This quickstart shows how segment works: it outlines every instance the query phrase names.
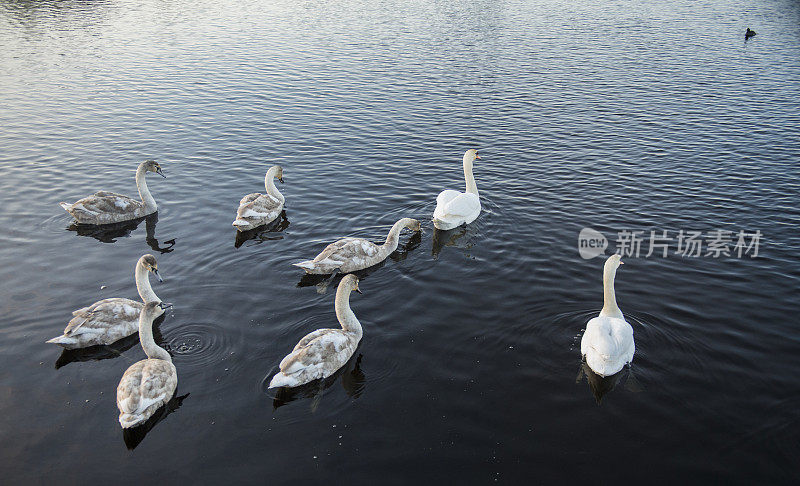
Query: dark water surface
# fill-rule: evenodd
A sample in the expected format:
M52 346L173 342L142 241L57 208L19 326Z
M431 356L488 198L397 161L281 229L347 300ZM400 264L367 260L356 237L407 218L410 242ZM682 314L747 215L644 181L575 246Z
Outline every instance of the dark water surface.
M141 484L144 480L248 483L449 484L649 481L752 483L796 481L800 451L800 354L798 288L800 281L800 5L792 1L611 1L296 2L12 1L0 1L0 313L0 468L3 484ZM133 267L138 256L155 253L166 282L154 286L161 299L176 304L158 328L157 338L173 353L182 398L146 436L124 437L116 419L115 388L126 367L145 356L135 339L92 353L65 353L44 341L60 333L73 310L104 297L135 297ZM421 239L365 277L351 304L365 328L364 339L347 369L322 386L287 397L266 390L269 376L301 336L316 328L334 326L333 290L299 286L302 273L289 264L312 256L337 237L352 235L382 240L393 221L408 216L425 221ZM577 252L577 234L588 226L612 238L621 230L762 231L758 257L627 258L616 279L619 304L634 328L637 350L632 370L605 382L582 376L579 343L583 326L602 307L601 259L583 260ZM106 235L69 231L70 217L56 205L102 189L133 195L135 165L152 156L169 177L147 179L160 208L158 218ZM287 225L237 246L232 223L240 196L263 189L264 172L275 162L284 166ZM429 221L439 190L463 187L460 157L471 146L482 150L475 172L484 212L468 229L435 235ZM760 33L744 44L746 26Z

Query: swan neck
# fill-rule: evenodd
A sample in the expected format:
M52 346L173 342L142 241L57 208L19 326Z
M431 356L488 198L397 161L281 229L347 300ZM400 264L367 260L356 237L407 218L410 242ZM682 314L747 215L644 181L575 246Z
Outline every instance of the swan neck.
M284 201L284 197L277 188L274 183L276 168L270 168L267 173L265 177L265 188L268 194L273 197L281 201Z
M396 250L399 244L399 235L402 230L405 226L405 220L400 220L393 225L388 234L385 242L383 246L386 255L390 254Z
M603 282L604 294L604 305L600 313L600 316L609 317L624 318L616 302L614 284L616 269L609 268L604 270Z
M361 338L363 331L360 323L353 312L350 307L349 300L351 289L347 286L340 286L337 292L335 303L335 309L338 320L344 330L356 334L359 339Z
M476 183L473 174L473 162L466 158L463 161L463 166L465 178L466 186L466 192L474 194L479 197L479 195Z
M157 210L157 205L147 186L146 179L146 170L145 165L143 162L138 168L136 174L136 184L141 199L144 204L146 209L151 210Z
M146 355L151 359L159 359L172 362L171 357L167 351L156 344L153 337L153 317L146 314L144 310L140 313L139 326L139 335L141 345Z
M141 298L145 302L160 301L160 300L153 290L149 280L149 272L140 261L136 266L135 275L135 279L137 290Z

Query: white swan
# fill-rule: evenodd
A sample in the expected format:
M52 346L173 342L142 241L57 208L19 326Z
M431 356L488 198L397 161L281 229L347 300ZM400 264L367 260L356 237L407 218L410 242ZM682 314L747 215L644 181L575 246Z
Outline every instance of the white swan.
M120 412L119 417L119 422L122 428L130 428L145 422L156 411L171 399L177 387L177 371L168 352L156 344L153 338L152 325L155 318L171 305L158 302L148 302L142 310L139 319L139 334L140 342L148 358L135 363L128 368L123 375L117 388L117 406Z
M166 178L159 164L152 160L146 160L139 165L136 172L136 182L141 200L137 200L130 197L110 192L100 191L91 196L85 197L72 204L61 202L60 206L72 215L80 224L92 224L96 225L116 223L143 217L158 211L157 205L147 186L145 177L147 172L154 172Z
M283 171L281 166L275 165L266 172L265 181L266 194L256 193L252 193L245 196L240 200L236 220L231 224L239 231L246 231L269 223L275 220L282 212L285 200L284 196L275 187L273 179L276 178L282 183L284 182L282 178Z
M312 260L307 260L293 265L302 268L309 274L330 274L337 270L343 273L348 273L370 267L379 263L384 260L397 249L399 241L399 234L403 228L408 228L414 231L420 231L420 223L417 219L402 218L393 225L383 245L378 245L361 238L344 238L330 244L318 255Z
M437 197L437 205L433 214L433 225L440 230L449 230L464 224L469 224L477 218L481 211L481 207L479 195L473 174L473 163L475 159L480 159L477 150L471 149L466 151L463 157L463 166L466 184L466 193L453 190L444 190Z
M354 352L363 334L361 325L350 307L349 298L352 291L361 292L358 287L358 278L350 273L344 277L339 284L336 295L335 308L337 318L342 327L341 329L320 329L310 333L301 339L290 354L279 363L280 371L271 380L269 388L298 386L322 378L330 376L348 361Z
M587 324L581 342L581 352L590 368L597 374L601 376L610 376L620 371L624 366L632 361L635 350L632 327L625 320L616 302L614 287L614 281L617 268L623 263L620 259L620 255L614 254L607 259L604 266L603 280L604 294L604 305L598 317L592 318Z
M67 349L74 349L97 345L105 345L113 343L136 332L138 328L139 316L145 303L125 298L108 298L96 302L90 306L82 308L73 312L73 317L65 328L63 335L50 339L46 343L58 344ZM140 257L135 267L135 279L138 292L143 302L160 301L149 283L148 271L153 273L162 282L156 259L153 255L147 254Z

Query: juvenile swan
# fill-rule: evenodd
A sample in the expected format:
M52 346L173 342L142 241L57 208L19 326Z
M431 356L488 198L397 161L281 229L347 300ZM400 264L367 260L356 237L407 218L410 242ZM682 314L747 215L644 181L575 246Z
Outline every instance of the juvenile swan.
M329 245L318 255L312 260L307 260L293 265L303 268L308 274L331 274L337 269L343 273L347 273L367 268L377 264L384 260L397 249L399 241L399 234L403 228L408 228L414 231L420 231L420 221L409 218L402 218L393 225L383 245L377 245L364 239L350 237L341 239Z
M437 197L437 205L433 214L433 223L436 228L442 230L449 230L464 224L469 224L477 218L481 211L481 205L477 188L473 174L473 163L475 159L481 159L476 150L472 149L466 151L463 157L463 167L466 184L466 193L453 190L444 190Z
M301 339L290 354L279 363L280 371L271 380L269 388L285 387L295 387L322 378L330 376L348 361L354 352L363 334L361 325L350 307L349 298L352 291L361 292L358 287L358 278L350 273L344 277L339 284L336 295L335 306L336 316L343 329L320 329L310 333Z
M145 177L147 172L154 172L166 178L159 164L152 160L146 160L139 165L136 174L136 182L141 201L122 195L110 192L101 191L81 199L71 205L62 201L59 205L72 215L81 224L101 225L141 218L157 211L157 205L147 186Z
M632 361L635 350L632 327L625 320L623 315L617 305L615 297L614 284L616 270L622 263L618 254L614 254L607 259L604 266L603 280L604 294L604 305L598 317L592 318L587 324L581 342L581 352L590 368L597 374L604 377L612 375L620 371L624 366Z
M46 342L58 344L67 349L81 348L96 345L106 345L133 334L138 329L139 315L145 303L125 298L108 298L96 302L90 306L82 308L73 312L73 317L65 328L63 335L51 339ZM147 254L138 259L135 269L135 279L138 292L144 302L159 301L158 296L153 291L148 278L148 272L152 272L161 282L157 262L153 255ZM162 314L162 309L155 317Z
M155 318L171 305L158 302L148 302L143 308L139 318L139 332L140 342L148 358L135 363L128 368L123 375L117 388L117 406L120 412L119 421L122 428L130 428L145 422L157 410L171 399L177 387L177 372L168 352L156 344L153 338L152 325Z
M274 184L273 178L277 178L282 183L284 182L282 177L283 171L281 166L275 165L267 171L265 179L266 194L256 193L252 193L243 197L240 201L236 219L232 224L239 231L246 231L269 223L275 220L282 212L285 200L284 196L279 192Z

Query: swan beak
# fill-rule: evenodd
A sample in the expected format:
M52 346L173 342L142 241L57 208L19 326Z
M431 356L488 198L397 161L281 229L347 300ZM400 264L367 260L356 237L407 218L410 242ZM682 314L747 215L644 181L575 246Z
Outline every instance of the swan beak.
M476 159L481 160L483 159L479 156L481 155L476 154Z
M285 183L284 182L284 181L282 177L281 177L279 178L278 179L281 184Z
M159 305L159 307L165 310L165 309L173 307L173 304L171 303L167 303L161 302Z
M163 280L158 271L159 270L154 268L151 272L155 275L159 282L163 283Z
M620 260L619 264L621 265L625 263L624 262Z
M166 175L164 175L161 168L159 166L156 170L156 173L160 175L164 178L166 178Z
M364 294L363 293L358 286L358 284L354 290L356 290L354 291L360 294Z

